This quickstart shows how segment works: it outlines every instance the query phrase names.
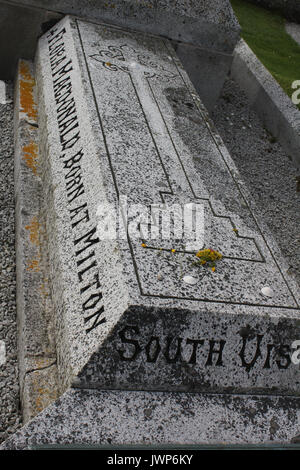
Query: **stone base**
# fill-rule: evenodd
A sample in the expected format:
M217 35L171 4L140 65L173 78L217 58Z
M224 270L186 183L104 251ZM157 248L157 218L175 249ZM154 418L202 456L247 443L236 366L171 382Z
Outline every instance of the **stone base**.
M278 83L270 73L259 60L245 42L241 40L235 49L231 72L233 78L245 92L252 106L270 133L279 140L281 144L293 161L296 168L300 169L300 113L297 107L282 89Z
M174 393L170 392L137 392L78 390L71 389L52 405L45 410L4 443L0 449L31 449L36 446L76 444L95 445L127 445L214 444L242 444L291 443L300 433L300 399L292 397L223 395Z

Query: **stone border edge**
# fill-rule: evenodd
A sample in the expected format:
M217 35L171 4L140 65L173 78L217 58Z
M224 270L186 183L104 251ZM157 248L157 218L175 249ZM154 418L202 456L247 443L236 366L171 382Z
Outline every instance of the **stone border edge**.
M249 100L251 105L260 117L268 131L276 138L277 138L292 159L295 166L300 170L300 112L267 69L266 69L242 38L235 49L231 72L231 76L245 92Z
M225 395L167 392L78 390L70 389L49 407L0 445L0 450L32 450L38 446L53 445L62 447L69 444L82 445L110 445L112 450L117 446L164 445L239 444L247 445L286 444L299 444L299 398L293 397Z
M21 59L18 64L17 75L15 82L14 112L15 180L16 273L16 287L19 377L20 385L20 395L23 423L29 421L57 398L57 374L55 345L52 320L53 316L51 298L47 276L47 244L43 213L41 168L39 158L37 111L35 96L35 83L32 63Z

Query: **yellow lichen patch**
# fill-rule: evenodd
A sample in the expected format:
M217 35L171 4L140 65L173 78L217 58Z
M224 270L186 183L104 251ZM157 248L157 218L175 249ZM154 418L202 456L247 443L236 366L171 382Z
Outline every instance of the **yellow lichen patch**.
M209 249L205 249L197 252L196 257L197 257L204 261L214 261L218 260L222 258L222 254L215 250Z
M196 253L196 257L198 258L198 263L203 266L207 265L212 268L213 273L215 270L215 266L217 261L219 261L223 258L222 254L215 250L209 249L205 249L201 250Z
M22 150L23 150L24 157L23 157L27 165L32 171L35 176L37 174L37 170L38 162L37 164L38 154L38 147L36 143L32 141L29 144L24 146Z
M34 245L39 246L39 239L40 225L38 221L37 216L34 216L31 221L29 225L25 226L25 229L29 231L29 236L30 240Z
M39 261L35 259L31 260L28 265L26 269L27 269L27 271L39 272L40 270Z
M36 106L34 100L34 96L33 92L35 83L34 79L31 74L28 64L21 60L19 67L20 79L20 100L21 110L19 111L26 113L29 118L36 120L37 116L37 111Z

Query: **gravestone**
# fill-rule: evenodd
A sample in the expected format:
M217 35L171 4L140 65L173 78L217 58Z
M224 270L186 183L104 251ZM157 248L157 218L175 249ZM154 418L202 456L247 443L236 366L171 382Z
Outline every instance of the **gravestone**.
M47 201L46 219L53 301L56 318L57 361L61 392L70 388L214 392L223 393L299 395L300 368L292 362L293 343L300 338L299 307L299 292L274 241L262 221L230 157L169 41L158 37L67 17L40 39L36 59L36 77L38 93L39 139L44 196ZM201 249L211 249L210 254L222 253L222 258L214 266L197 255ZM159 236L160 222L169 215L170 236ZM188 229L181 238L174 228L178 220L187 222Z
M207 108L212 109L221 91L225 79L229 72L233 56L233 50L239 39L240 27L234 14L229 0L159 0L116 0L112 1L100 0L65 0L61 1L29 0L15 0L12 5L5 2L0 5L0 41L7 42L7 47L0 51L0 78L7 79L14 78L16 63L20 57L33 58L38 38L65 14L77 15L92 21L109 23L131 29L165 37L172 40L178 54L203 100Z

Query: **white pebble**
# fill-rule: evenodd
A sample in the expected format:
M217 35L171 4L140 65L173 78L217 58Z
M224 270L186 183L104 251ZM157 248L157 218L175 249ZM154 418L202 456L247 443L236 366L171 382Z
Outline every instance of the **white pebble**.
M183 281L188 284L193 285L197 283L197 279L194 277L190 275L187 275L183 277Z
M268 286L266 286L262 288L261 291L263 295L269 297L273 297L274 293L272 289Z

